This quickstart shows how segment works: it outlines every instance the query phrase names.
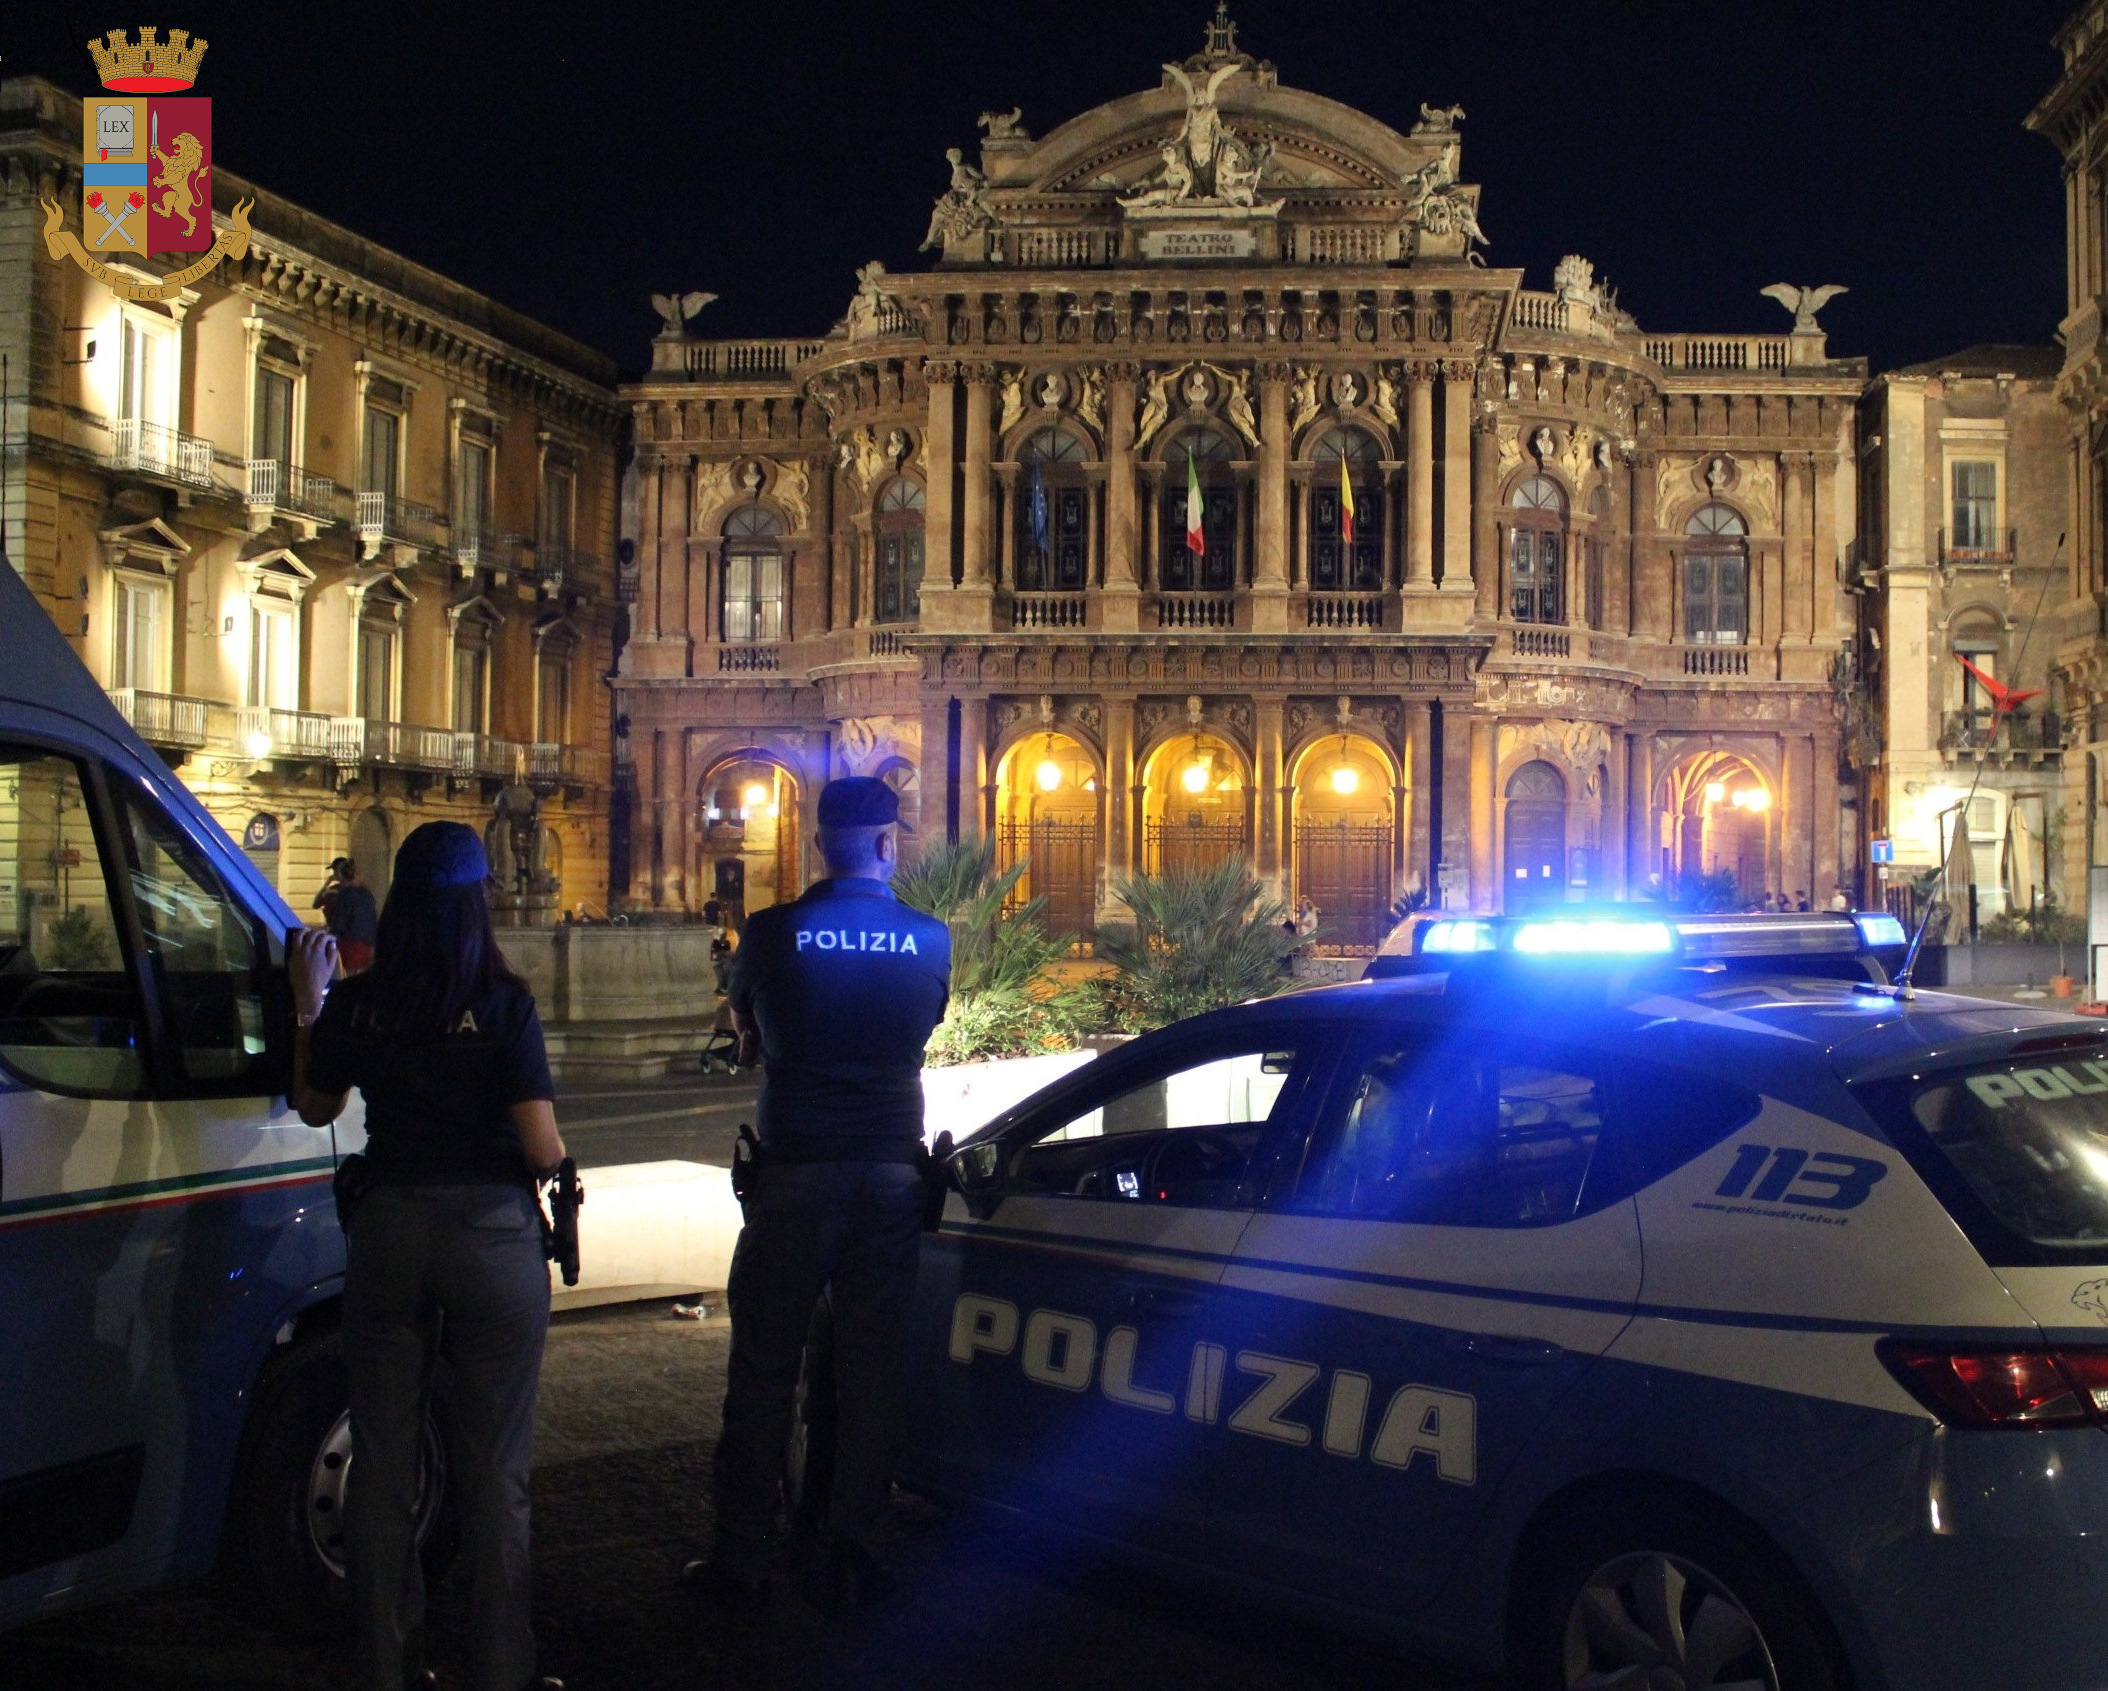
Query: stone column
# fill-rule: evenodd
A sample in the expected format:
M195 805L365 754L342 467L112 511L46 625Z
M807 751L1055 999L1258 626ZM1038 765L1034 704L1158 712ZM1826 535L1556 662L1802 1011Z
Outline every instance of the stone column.
M1108 390L1105 582L1101 597L1099 627L1109 633L1134 632L1139 627L1140 492L1137 480L1135 439L1137 364L1122 361L1107 365ZM1118 794L1109 794L1109 802L1117 802Z
M1503 905L1496 837L1496 782L1497 722L1492 717L1468 716L1470 772L1470 867L1472 908L1482 912L1497 912Z
M991 459L995 365L978 363L961 367L965 386L964 437L958 448L964 469L958 518L961 579L952 604L952 627L964 630L984 630L992 626L993 591L990 576L992 492Z
M630 874L629 903L634 907L657 908L659 895L659 879L657 871L657 776L656 731L634 723L629 741L632 749L631 776L633 787L630 827ZM638 695L630 692L626 701L634 706Z
M656 862L654 901L655 908L680 909L682 902L683 871L680 861L680 796L678 789L681 750L678 732L661 729L654 732L654 762Z
M1444 450L1442 464L1443 553L1441 589L1446 594L1473 595L1472 566L1473 541L1472 526L1473 487L1471 433L1471 407L1474 369L1470 361L1448 360L1442 364L1443 388Z
M921 803L920 839L924 842L951 839L948 817L952 790L950 772L950 698L934 678L941 674L941 655L932 654L925 658L926 667L921 698L920 775Z
M984 698L967 697L960 700L959 763L958 785L959 836L962 840L980 838L987 832L988 788L991 773L986 767L988 705Z
M1833 890L1841 884L1840 817L1838 790L1839 738L1834 730L1819 730L1813 737L1812 784L1810 791L1813 831L1812 885L1809 890L1813 909L1826 909ZM1857 856L1855 840L1852 855Z
M958 366L949 360L931 360L924 367L927 390L927 413L923 451L926 486L925 501L925 569L921 592L923 627L947 630L954 626L947 600L952 589L958 527L953 495L957 472L955 415Z
M1434 509L1432 421L1433 417L1433 386L1429 367L1424 365L1409 366L1408 443L1407 592L1433 587L1433 513Z
M1810 520L1808 479L1811 467L1810 456L1805 451L1782 454L1781 467L1784 544L1781 634L1785 640L1805 643L1811 635L1814 588L1813 543Z
M1494 620L1500 615L1501 571L1499 517L1499 448L1496 413L1488 412L1474 419L1472 470L1472 566L1475 614L1482 620Z
M644 641L655 640L659 635L660 547L660 511L662 487L662 463L656 455L640 455L637 471L639 485L637 553L638 591L633 639Z
M1407 834L1404 841L1406 880L1414 869L1419 871L1431 903L1435 900L1434 857L1431 847L1432 797L1431 709L1428 701L1416 698L1406 701Z
M1252 594L1252 628L1256 631L1279 631L1287 627L1288 471L1290 448L1286 403L1290 366L1283 362L1265 361L1255 367L1259 393L1258 503L1255 524L1256 556Z
M1606 898L1623 899L1626 895L1626 746L1623 732L1613 727L1604 777L1604 789L1599 796L1598 823L1599 864L1595 883L1587 890L1590 900Z
M1259 696L1255 701L1254 785L1256 804L1256 863L1260 878L1285 896L1289 892L1283 877L1288 854L1284 834L1284 701L1277 696Z
M1661 871L1659 829L1653 806L1655 737L1651 729L1632 732L1627 741L1629 776L1626 791L1628 819L1627 897L1646 897L1653 889L1652 877Z
M1825 452L1812 458L1814 554L1812 580L1814 599L1814 636L1818 643L1828 644L1836 639L1839 629L1840 589L1837 493L1838 463L1835 452Z
M1137 819L1139 800L1135 785L1135 701L1131 698L1108 698L1105 702L1105 807L1106 829L1103 854L1107 872L1106 903L1111 903L1111 877L1133 875L1137 862Z

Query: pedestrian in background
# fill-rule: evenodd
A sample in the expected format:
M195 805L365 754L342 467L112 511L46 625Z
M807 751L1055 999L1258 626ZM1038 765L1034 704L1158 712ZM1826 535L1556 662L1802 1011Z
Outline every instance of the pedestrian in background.
M314 902L324 913L324 927L336 940L338 957L346 976L364 972L372 963L378 928L378 916L373 893L360 881L355 861L341 855L331 861L329 878Z
M488 861L478 835L459 823L425 823L400 848L370 971L333 986L338 939L303 927L287 936L298 1031L292 1096L310 1125L333 1122L355 1085L366 1105L365 1192L339 1184L348 1249L342 1331L350 1395L353 1458L344 1523L361 1687L370 1691L436 1683L420 1662L425 1599L416 1533L421 1457L434 1363L443 1360L450 1372L450 1485L457 1495L470 1585L471 1686L478 1691L558 1686L538 1676L530 1613L529 1479L533 1408L551 1297L536 1186L565 1156L535 1000L499 954L484 898Z
M829 874L795 901L753 913L734 956L728 1003L746 1063L758 1052L766 1071L758 1106L759 1144L742 1201L745 1217L728 1278L732 1344L715 1476L716 1523L711 1555L683 1570L689 1583L736 1604L765 1595L779 1576L780 1508L793 1401L809 1327L824 1292L833 1316L837 1432L833 1482L813 1572L819 1596L832 1604L875 1598L892 1585L875 1549L904 1422L904 1327L916 1280L923 1201L923 1048L948 1003L950 934L944 923L900 904L889 886L897 855L898 796L883 780L859 776L828 782L817 801L817 844Z

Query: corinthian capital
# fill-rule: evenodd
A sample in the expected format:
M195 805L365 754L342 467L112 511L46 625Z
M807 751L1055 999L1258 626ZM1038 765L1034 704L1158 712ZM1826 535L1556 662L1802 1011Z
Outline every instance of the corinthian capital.
M956 361L947 359L931 359L924 362L923 369L925 381L932 384L954 382L959 378L960 366Z
M1293 366L1288 360L1274 359L1256 360L1253 367L1257 379L1262 383L1285 383L1292 379L1294 372Z

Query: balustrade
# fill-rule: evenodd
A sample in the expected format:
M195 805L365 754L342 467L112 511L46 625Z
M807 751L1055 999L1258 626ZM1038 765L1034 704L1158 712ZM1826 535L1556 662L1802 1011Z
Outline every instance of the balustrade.
M777 646L738 645L720 647L718 655L718 669L720 673L775 673L781 670L781 651Z
M213 481L214 448L210 441L159 424L134 418L120 418L110 421L111 448L110 463L113 468L144 473L199 488L211 488Z
M1019 629L1036 628L1083 628L1086 624L1086 596L1080 593L1036 592L1016 592L1011 597L1012 626Z
M1381 630L1385 624L1383 596L1376 595L1313 590L1307 595L1305 617L1306 627Z
M1750 672L1750 657L1747 649L1739 647L1693 647L1684 649L1682 656L1682 673L1688 676L1747 676Z
M1166 591L1158 594L1156 600L1157 626L1161 628L1195 628L1228 629L1236 625L1236 599L1233 593Z
M209 704L205 699L130 688L111 690L109 695L126 722L150 744L198 749L207 743Z

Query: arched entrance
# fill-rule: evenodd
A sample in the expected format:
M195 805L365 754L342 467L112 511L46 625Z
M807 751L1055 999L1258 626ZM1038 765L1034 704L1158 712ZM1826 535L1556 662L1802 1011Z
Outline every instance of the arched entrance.
M1664 849L1664 880L1673 897L1698 898L1705 883L1718 883L1724 871L1729 880L1706 891L1704 897L1736 907L1759 904L1773 891L1774 797L1769 779L1745 758L1728 751L1705 751L1680 760L1667 771L1664 809L1669 821Z
M1043 920L1048 933L1085 946L1094 935L1098 868L1101 857L1100 795L1095 763L1087 749L1066 734L1046 732L1031 735L1012 746L999 762L996 787L997 863L1005 869L1022 859L1028 865L1016 888L1017 900L1044 898Z
M759 757L743 757L720 764L703 778L697 796L701 808L700 863L690 880L702 900L717 899L727 922L739 927L751 911L796 898L803 889L800 871L800 796L797 780L780 765Z
M1537 759L1518 767L1507 783L1504 828L1504 906L1510 913L1565 899L1567 785L1563 776L1550 764Z
M1190 732L1163 743L1148 757L1143 778L1144 864L1149 873L1162 874L1175 870L1204 873L1228 859L1249 857L1248 805L1243 758L1229 742L1207 732Z
M1317 909L1320 951L1343 955L1372 954L1388 928L1388 914L1393 898L1394 809L1393 790L1396 782L1390 757L1378 743L1356 733L1329 736L1306 749L1296 764L1292 785L1293 884L1298 905L1306 900Z
M393 862L391 829L386 813L377 807L369 807L354 814L350 825L349 854L356 866L360 880L369 888L377 902L384 902L391 883Z

